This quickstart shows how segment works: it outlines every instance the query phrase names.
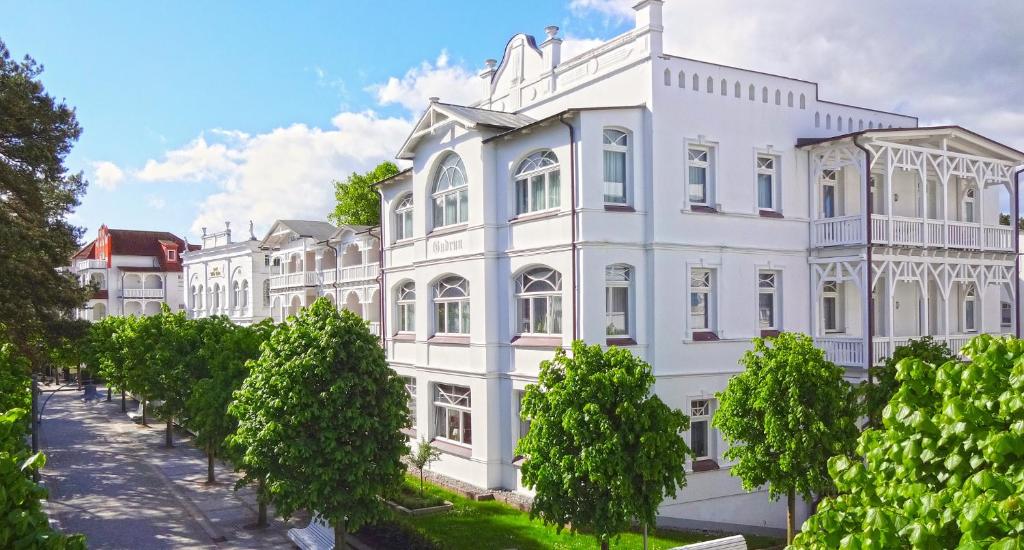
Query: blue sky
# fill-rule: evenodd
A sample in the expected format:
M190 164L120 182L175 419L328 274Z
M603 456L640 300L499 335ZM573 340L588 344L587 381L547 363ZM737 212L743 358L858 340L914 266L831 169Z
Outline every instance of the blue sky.
M72 170L83 170L92 184L73 220L92 236L101 223L120 228L167 229L195 240L202 226L219 229L227 218L240 233L249 219L255 219L258 235L276 217L322 218L332 206L330 181L391 158L430 94L454 102L474 100L483 59L500 57L507 38L520 31L542 37L545 25L559 25L569 55L632 28L631 0L528 0L512 3L466 2L18 2L0 0L0 37L17 58L29 53L47 67L42 79L50 92L76 108L84 132L68 162ZM1024 20L1024 3L981 0L934 9L929 0L905 0L895 6L885 0L869 0L852 12L845 2L823 1L811 10L802 0L778 0L774 2L668 0L665 6L665 49L671 53L818 81L823 98L919 116L922 124L957 123L1019 148L1024 148L1024 45L1013 23Z

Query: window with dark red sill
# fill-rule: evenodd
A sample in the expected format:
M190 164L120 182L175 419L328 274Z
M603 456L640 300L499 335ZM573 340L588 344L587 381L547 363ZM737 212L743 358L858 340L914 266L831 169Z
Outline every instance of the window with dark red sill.
M772 210L759 210L759 215L762 217L771 218L775 218L780 219L785 217L781 212L779 212Z
M711 471L720 469L720 467L716 461L709 458L704 459L696 460L692 463L692 472L700 472Z
M718 341L719 339L716 333L709 331L704 331L700 332L694 332L692 336L693 341Z
M691 205L690 209L692 212L709 213L719 213L719 211L712 207L704 205Z

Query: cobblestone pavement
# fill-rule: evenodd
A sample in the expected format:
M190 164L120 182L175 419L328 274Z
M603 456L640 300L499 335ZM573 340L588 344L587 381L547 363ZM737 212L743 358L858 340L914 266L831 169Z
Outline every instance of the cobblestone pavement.
M44 386L40 401L43 405L40 444L48 459L41 479L50 491L49 511L62 531L84 533L90 548L119 549L230 548L292 548L285 531L299 522L293 519L291 525L275 518L267 529L252 529L256 516L255 497L251 489L232 490L238 475L220 463L216 469L218 484L206 485L206 458L182 433L177 434L174 449L165 449L163 425L154 423L147 427L135 424L121 411L120 400L84 403L80 391L51 391L57 388Z

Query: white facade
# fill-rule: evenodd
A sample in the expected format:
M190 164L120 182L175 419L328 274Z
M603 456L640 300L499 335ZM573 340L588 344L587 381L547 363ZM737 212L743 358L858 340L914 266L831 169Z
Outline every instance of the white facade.
M695 419L688 439L701 458L688 466L688 486L660 509L664 521L689 526L783 528L785 503L770 503L765 492L745 493L730 473L721 436L710 427L717 392L724 390L751 338L784 330L813 334L853 380L864 376L865 366L908 336L935 333L957 344L963 331L951 321L964 306L953 286L970 281L978 286L974 331L1009 332L997 317L1000 291L1013 267L1012 232L998 225L998 188L1010 184L1011 167L1024 162L1023 154L959 129L918 130L916 118L822 101L814 83L667 55L662 50L661 1L638 3L636 29L563 63L555 27L541 46L522 33L509 40L500 64L488 59L479 103L470 108L433 101L398 154L413 167L381 184L385 350L394 369L406 378L415 420L414 438L428 438L445 452L432 469L483 487L522 490L513 448L524 427L517 416L520 392L536 379L539 363L575 339L626 347L653 365L659 397ZM885 207L868 214L858 201L871 173ZM973 177L979 188L970 220L958 211L962 189ZM824 210L820 179L832 169L841 180ZM829 294L829 330L824 330L825 283L832 294L842 291L842 306ZM916 191L905 171L918 169L926 187ZM843 314L842 332L830 319ZM870 309L883 322L868 324Z
M340 309L352 311L368 321L371 332L379 334L380 307L379 286L379 242L373 229L361 226L344 226L337 228L326 222L294 220L278 220L272 227L259 246L269 254L270 272L268 283L270 314L276 322L280 322L323 295Z
M249 325L270 317L269 274L269 255L259 249L259 241L252 235L246 241L232 242L230 226L221 232L209 234L204 229L202 249L185 253L183 257L184 277L188 283L186 297L189 316L194 319L223 314L239 325Z

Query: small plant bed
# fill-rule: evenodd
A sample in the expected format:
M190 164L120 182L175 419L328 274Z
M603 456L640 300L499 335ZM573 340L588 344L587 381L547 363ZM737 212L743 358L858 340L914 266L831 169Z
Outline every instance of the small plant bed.
M573 534L566 530L558 533L554 527L545 525L539 520L530 520L529 514L497 501L475 501L428 483L423 491L432 497L451 502L454 509L443 515L401 517L394 522L412 526L429 540L437 541L440 548L451 550L490 548L515 548L519 550L549 549L570 550L591 550L599 546L595 537L585 534ZM650 532L648 542L651 550L672 548L678 546L728 536L724 534L657 529ZM624 533L618 540L612 540L611 548L642 548L642 535L638 532ZM780 547L781 541L766 537L746 536L749 549ZM419 479L411 478L411 486L418 489ZM382 545L376 548L399 547Z
M400 513L417 516L443 513L452 509L452 503L437 495L426 491L426 485L422 492L418 480L407 477L397 493L388 498L389 504Z

